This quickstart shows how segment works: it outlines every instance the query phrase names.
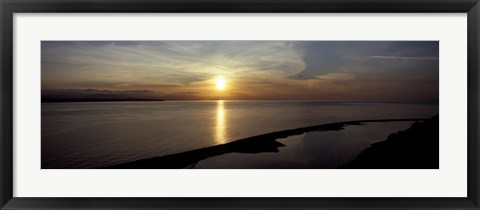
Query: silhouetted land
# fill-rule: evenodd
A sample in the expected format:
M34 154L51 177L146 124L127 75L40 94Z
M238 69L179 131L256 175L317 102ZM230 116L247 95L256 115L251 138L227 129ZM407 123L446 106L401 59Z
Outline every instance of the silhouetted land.
M58 102L99 102L132 101L164 101L164 98L158 95L154 92L147 90L125 90L115 91L109 90L87 89L43 89L42 92L41 100L43 103Z
M129 101L165 101L164 99L160 99L142 98L84 98L72 99L64 98L62 99L42 99L42 103L47 103L66 102L110 102Z
M295 135L299 135L307 132L318 131L338 131L349 125L357 125L362 123L377 122L420 121L427 120L424 118L417 118L413 119L392 119L370 120L351 121L334 123L311 126L287 130L273 132L234 141L229 143L193 150L175 154L145 159L104 167L110 169L177 169L187 167L207 158L230 153L249 153L251 154L273 152L272 153L280 152L278 148L284 146L284 145L277 141L277 139L284 138ZM427 157L433 154L426 154Z
M404 131L393 133L388 136L387 140L375 143L360 153L354 161L342 167L343 168L383 169L439 169L439 117L438 115L422 122L415 122L411 127Z

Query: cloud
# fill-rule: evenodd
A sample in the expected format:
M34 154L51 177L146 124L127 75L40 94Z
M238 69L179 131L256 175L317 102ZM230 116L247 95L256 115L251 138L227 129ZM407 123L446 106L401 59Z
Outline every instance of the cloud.
M355 79L355 75L350 73L331 73L329 74L321 75L316 77L316 78L324 80L336 81L340 81L351 80Z
M366 90L372 92L369 96L379 95L388 89L392 94L405 95L406 88L399 87L408 82L412 88L419 87L438 94L438 65L439 61L438 42L433 41L259 41L42 41L42 89L92 89L116 91L135 90L149 90L168 97L179 99L195 98L200 99L216 98L219 94L215 91L213 78L222 74L227 80L228 86L223 95L245 99L252 98L307 98L324 99L325 97L342 98L352 97L351 92ZM398 86L389 86L394 83Z
M439 60L439 58L437 57L416 57L398 56L369 56L369 58L378 59L385 59L402 60Z
M438 61L438 42L434 41L396 41L392 42L386 41L317 41L313 42L303 42L300 46L304 46L303 57L305 64L305 68L288 78L300 80L314 79L318 76L333 73L348 73L355 74L357 78L362 78L362 72L357 69L364 69L367 74L378 73L389 71L398 71L402 72L402 69L413 68L418 70L418 67L425 64L419 64L418 61ZM402 63L391 63L398 61Z
M42 73L46 73L50 80L66 80L66 87L70 78L80 78L85 81L100 77L102 81L121 81L125 83L162 83L181 84L185 85L193 82L205 80L217 74L227 74L240 75L244 72L260 71L267 72L272 75L283 75L292 73L301 67L302 60L292 47L281 42L260 42L250 41L246 42L184 41L169 41L167 42L136 42L129 44L123 44L123 42L46 42L42 43ZM48 73L53 72L54 76Z
M42 100L55 100L78 99L138 99L144 98L153 99L159 99L161 98L157 93L147 90L136 90L114 91L107 90L85 89L43 89L42 92Z

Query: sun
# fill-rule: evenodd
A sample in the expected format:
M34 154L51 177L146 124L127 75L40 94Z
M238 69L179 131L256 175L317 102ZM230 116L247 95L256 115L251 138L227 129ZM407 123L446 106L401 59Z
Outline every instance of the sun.
M215 78L216 89L219 90L224 90L226 86L226 81L224 77L222 76L217 76L216 80Z

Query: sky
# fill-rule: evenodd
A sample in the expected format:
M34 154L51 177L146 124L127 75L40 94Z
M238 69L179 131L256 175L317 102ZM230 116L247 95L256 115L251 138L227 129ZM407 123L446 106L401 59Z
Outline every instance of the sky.
M294 100L379 100L432 101L438 100L439 92L439 43L435 41L41 41L42 94L51 93L73 94L87 90L107 93L144 94L169 100L224 99L249 100L273 99ZM225 87L221 89L217 88L219 78L223 79Z

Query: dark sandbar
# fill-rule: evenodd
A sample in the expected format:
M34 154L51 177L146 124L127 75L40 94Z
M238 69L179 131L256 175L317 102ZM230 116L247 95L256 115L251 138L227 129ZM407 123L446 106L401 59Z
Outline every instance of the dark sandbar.
M279 147L285 146L279 142L275 140L295 135L300 135L307 132L318 131L338 131L349 125L355 125L372 122L388 122L411 121L420 121L427 120L424 118L415 118L411 119L390 119L368 120L350 121L326 124L298 128L294 129L278 131L250 137L219 145L164 156L145 159L114 165L102 167L108 169L178 169L185 168L207 158L230 153L248 153L252 154L268 152L279 152L278 146Z

